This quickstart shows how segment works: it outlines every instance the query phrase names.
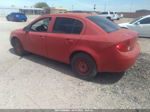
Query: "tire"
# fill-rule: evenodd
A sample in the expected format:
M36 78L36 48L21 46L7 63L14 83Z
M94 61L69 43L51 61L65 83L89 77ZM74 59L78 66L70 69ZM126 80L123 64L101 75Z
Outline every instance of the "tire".
M17 55L22 56L26 54L27 53L24 49L21 43L18 39L15 38L12 42L14 50Z
M126 27L121 27L121 28L125 29L129 29Z
M108 20L112 21L111 17L106 17Z
M8 17L6 18L8 22L9 21L10 21Z
M96 64L92 57L87 54L83 53L79 53L77 54L76 54L72 57L71 62L72 69L76 76L80 78L85 80L89 80L95 77L96 76L98 71L97 70Z

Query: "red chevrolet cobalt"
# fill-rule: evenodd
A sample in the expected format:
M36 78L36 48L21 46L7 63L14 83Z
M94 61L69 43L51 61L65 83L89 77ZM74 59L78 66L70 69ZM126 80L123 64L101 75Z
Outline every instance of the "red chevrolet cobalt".
M127 29L122 29L117 25L110 21L102 17L97 16L88 14L73 14L69 13L67 14L52 14L42 16L32 22L27 26L25 28L13 31L10 38L11 43L14 48L15 52L19 55L23 55L27 52L31 52L45 57L69 64L71 64L73 70L78 77L85 79L89 79L95 76L99 72L122 72L126 70L134 64L140 52L139 44L136 41L138 36L137 33Z

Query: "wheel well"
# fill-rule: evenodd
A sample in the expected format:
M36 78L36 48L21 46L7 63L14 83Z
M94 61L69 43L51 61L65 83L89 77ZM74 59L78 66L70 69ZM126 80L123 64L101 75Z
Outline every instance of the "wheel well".
M105 17L109 19L110 18L112 17Z
M126 27L122 27L120 28L129 29Z
M76 51L72 53L70 57L70 63L72 58L74 58L72 57L79 53L83 53L89 55L95 62L95 64L97 64L96 61L92 55L86 52L82 51Z
M11 45L14 46L14 41L19 38L15 37L12 37L11 41Z

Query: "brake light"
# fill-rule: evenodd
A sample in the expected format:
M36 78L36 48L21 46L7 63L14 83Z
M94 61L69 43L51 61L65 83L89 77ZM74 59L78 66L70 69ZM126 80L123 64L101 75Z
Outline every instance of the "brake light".
M117 46L116 44L116 48L120 51L125 52L132 50L134 47L134 42L132 42L128 40L128 41L123 42L118 44Z

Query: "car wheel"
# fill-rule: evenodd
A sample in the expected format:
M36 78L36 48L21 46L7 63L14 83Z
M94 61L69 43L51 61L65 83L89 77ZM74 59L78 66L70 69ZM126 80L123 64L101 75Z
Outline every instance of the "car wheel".
M125 29L129 29L126 27L121 27L121 28Z
M76 54L72 57L71 62L72 69L76 76L82 79L89 80L95 77L97 73L97 69L96 64L92 57L87 54L83 53L79 53L77 54Z
M21 43L18 39L14 39L12 45L13 43L14 50L17 55L22 56L27 53L24 49Z
M110 20L111 20L111 17L105 17Z
M8 22L9 21L10 21L8 17L6 18Z

